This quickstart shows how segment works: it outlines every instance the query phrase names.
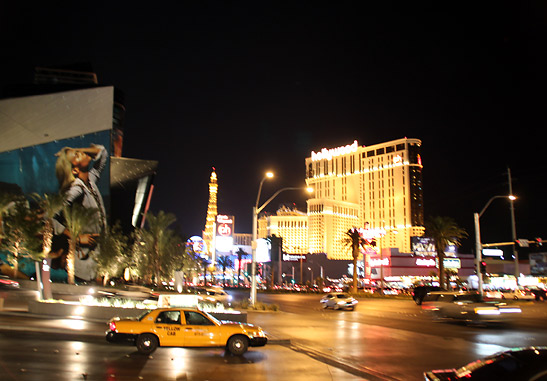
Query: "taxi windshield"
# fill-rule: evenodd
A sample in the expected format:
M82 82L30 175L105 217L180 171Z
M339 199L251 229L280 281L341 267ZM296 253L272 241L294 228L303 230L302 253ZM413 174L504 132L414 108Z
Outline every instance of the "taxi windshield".
M221 325L222 323L216 318L207 312L203 311L200 311L204 314L212 321L217 325Z
M144 317L148 315L152 310L148 309L149 310L146 310L139 315L135 318L137 321L141 321Z

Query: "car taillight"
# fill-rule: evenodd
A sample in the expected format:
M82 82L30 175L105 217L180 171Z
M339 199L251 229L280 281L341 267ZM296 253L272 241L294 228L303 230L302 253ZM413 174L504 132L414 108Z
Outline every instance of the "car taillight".
M109 326L111 331L116 331L116 326L115 322L110 322Z

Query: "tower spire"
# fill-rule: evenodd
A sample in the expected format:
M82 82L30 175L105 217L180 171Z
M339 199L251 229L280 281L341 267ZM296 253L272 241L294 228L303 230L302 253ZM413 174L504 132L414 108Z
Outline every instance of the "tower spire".
M203 239L206 245L206 249L209 256L214 262L214 250L213 245L215 229L215 225L217 213L217 196L218 188L217 177L214 166L210 175L209 190L209 199L206 220L205 224L205 228L203 232Z

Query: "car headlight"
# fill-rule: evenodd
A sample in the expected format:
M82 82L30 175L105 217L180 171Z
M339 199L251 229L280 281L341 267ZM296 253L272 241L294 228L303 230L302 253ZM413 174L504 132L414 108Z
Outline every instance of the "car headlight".
M520 313L522 312L520 308L518 307L507 307L509 308L504 308L500 309L500 313Z
M260 330L261 331L257 331L249 332L249 337L253 338L262 337L266 337L264 331Z
M489 307L481 308L480 307L474 309L475 313L479 315L499 315L500 313L499 309L495 308L496 307L488 308Z

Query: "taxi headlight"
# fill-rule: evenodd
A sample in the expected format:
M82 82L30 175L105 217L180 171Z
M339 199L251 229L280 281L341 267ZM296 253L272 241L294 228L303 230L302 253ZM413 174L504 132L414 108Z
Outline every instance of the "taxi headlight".
M249 332L249 336L252 338L261 337L265 337L265 335L264 331L252 331L254 332Z

